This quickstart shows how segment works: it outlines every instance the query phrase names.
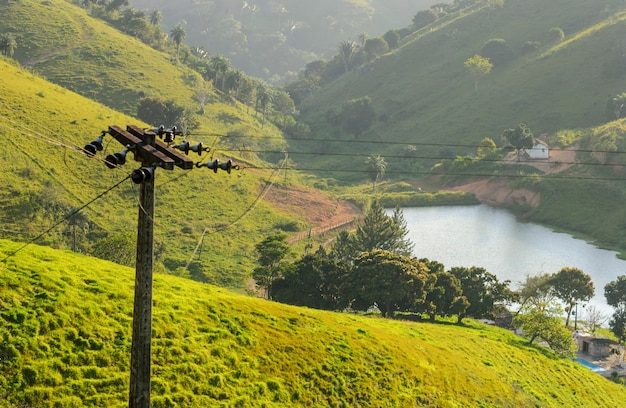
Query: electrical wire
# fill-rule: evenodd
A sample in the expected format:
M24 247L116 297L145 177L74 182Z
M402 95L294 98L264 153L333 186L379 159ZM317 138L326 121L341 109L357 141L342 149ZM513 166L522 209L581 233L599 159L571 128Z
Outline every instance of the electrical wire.
M82 210L101 198L119 186L124 182L130 178L130 174L123 179L112 186L85 204L71 212L62 219L54 224L49 228L40 234L24 244L16 250L10 253L3 258L0 263L4 263L10 258L14 256L18 253L44 236L64 222L66 221Z

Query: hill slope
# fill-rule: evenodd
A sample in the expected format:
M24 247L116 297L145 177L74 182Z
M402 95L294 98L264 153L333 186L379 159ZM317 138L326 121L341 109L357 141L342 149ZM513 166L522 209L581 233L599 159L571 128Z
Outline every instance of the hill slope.
M471 322L466 326L401 322L296 308L247 297L236 296L221 289L170 276L156 274L154 288L153 360L152 395L153 407L178 406L196 407L219 406L383 406L408 407L429 405L434 407L493 406L539 407L616 407L626 399L626 390L579 365L556 357L503 330ZM131 336L133 271L128 268L66 252L0 241L0 387L3 391L0 407L23 406L51 407L90 406L122 407L127 404L129 355Z
M217 53L227 56L235 66L251 75L269 80L293 76L307 63L317 59L327 58L334 53L339 42L350 39L356 40L362 32L376 37L392 27L409 25L414 14L438 2L433 0L320 0L313 2L304 0L266 1L246 1L232 0L216 2L202 2L185 0L174 3L168 1L132 0L131 4L148 12L157 9L162 12L165 26L169 29L183 20L188 34L186 43L196 46L202 46L211 53Z

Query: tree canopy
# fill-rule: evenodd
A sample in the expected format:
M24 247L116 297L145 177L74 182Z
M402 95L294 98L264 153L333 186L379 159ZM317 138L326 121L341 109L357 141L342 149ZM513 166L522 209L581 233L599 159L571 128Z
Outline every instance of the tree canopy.
M523 123L520 123L516 128L506 129L503 133L503 138L507 141L516 149L518 156L518 161L520 158L520 154L523 149L529 149L533 147L535 142L535 139L529 128Z
M551 276L550 282L552 287L553 292L558 299L565 303L567 315L565 327L569 327L569 321L575 304L579 302L585 302L591 299L594 294L594 286L589 275L577 268L573 268L565 267L555 274Z
M474 56L469 58L464 62L465 69L469 72L473 79L475 84L475 90L479 90L478 89L479 80L490 73L494 65L490 62L489 58L483 57L479 55Z

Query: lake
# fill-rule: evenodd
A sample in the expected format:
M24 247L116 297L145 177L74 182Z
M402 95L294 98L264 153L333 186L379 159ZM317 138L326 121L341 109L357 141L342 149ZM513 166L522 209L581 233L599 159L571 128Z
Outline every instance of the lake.
M473 266L482 267L502 280L511 280L511 289L516 289L526 276L542 273L555 273L564 267L574 267L580 269L591 277L595 287L595 295L589 304L594 306L608 317L614 310L607 305L604 296L604 286L609 282L626 273L626 261L619 259L616 252L600 249L584 241L536 224L519 222L512 214L504 210L483 205L465 206L405 208L403 214L410 231L408 237L414 244L414 256L439 261L448 269L457 266L469 267ZM584 309L579 307L579 318L584 320Z

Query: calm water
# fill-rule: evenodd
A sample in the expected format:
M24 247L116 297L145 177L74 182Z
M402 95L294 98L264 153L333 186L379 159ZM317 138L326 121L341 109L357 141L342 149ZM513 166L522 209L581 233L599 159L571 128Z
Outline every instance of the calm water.
M595 287L595 296L589 303L608 316L612 314L612 308L607 305L604 296L604 286L620 275L626 275L626 261L618 259L615 252L600 249L564 233L557 233L545 227L534 224L518 222L514 216L506 211L482 205L476 206L411 208L402 209L410 231L409 237L415 245L414 253L416 257L439 261L448 269L455 266L469 267L473 266L482 267L502 280L510 280L512 288L517 288L526 275L557 272L564 267L576 267L590 275ZM579 307L579 318L584 319L584 310Z

